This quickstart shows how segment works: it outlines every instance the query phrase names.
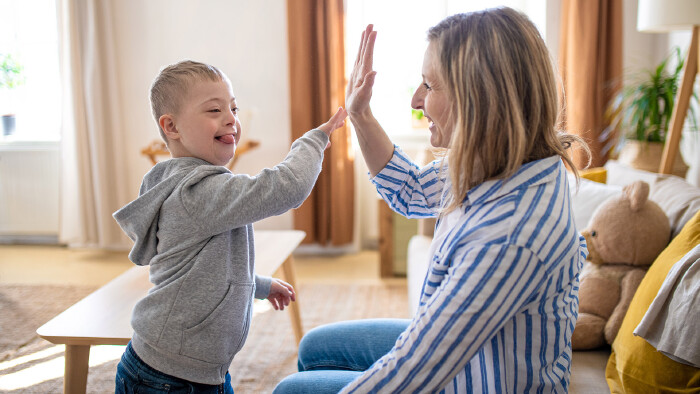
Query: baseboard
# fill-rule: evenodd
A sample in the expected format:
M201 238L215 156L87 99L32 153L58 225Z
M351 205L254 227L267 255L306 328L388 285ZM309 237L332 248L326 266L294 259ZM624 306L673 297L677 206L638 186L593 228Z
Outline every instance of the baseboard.
M0 244L5 245L21 244L36 245L60 245L57 235L0 235Z
M304 255L339 255L350 254L359 252L358 248L352 244L341 246L323 246L319 244L305 244L297 247L293 254Z

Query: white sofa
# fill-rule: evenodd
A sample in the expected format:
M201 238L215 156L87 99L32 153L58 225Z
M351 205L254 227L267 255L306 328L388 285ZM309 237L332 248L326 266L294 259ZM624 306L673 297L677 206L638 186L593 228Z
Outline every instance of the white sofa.
M581 179L578 190L572 185L572 202L575 220L579 231L585 228L595 209L605 200L620 193L623 186L637 180L643 180L650 184L650 199L656 202L669 217L674 237L682 227L700 208L700 188L694 187L678 177L657 174L628 168L614 161L609 161L605 166L607 173L607 183L603 184ZM592 351L577 351L573 353L570 393L605 393L610 392L605 379L605 368L610 352L609 348ZM412 237L408 245L407 272L409 305L412 313L416 311L429 259L428 252L432 236L432 230ZM433 229L429 224L420 228Z

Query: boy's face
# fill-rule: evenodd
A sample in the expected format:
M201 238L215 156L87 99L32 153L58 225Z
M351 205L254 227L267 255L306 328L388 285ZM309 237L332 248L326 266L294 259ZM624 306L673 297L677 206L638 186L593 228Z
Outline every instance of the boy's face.
M238 118L236 101L229 83L225 80L215 81L194 81L189 90L187 95L181 102L180 111L176 114L163 115L160 120L161 126L170 140L170 150L173 157L196 157L215 165L225 165L233 158L236 146L241 136L241 126Z

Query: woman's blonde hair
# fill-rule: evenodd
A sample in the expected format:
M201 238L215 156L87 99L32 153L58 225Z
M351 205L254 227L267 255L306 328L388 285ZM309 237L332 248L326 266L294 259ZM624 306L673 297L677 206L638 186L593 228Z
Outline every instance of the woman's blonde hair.
M505 7L465 14L459 14L448 17L428 31L428 41L435 46L438 59L438 70L453 102L451 113L454 124L447 160L452 189L445 212L455 209L463 202L469 189L489 179L506 178L515 174L524 163L556 155L563 159L578 178L576 168L566 151L575 141L588 151L586 145L579 137L557 132L559 111L556 78L547 48L534 24L523 14L510 8Z
M192 83L196 81L211 81L215 82L228 79L225 74L215 67L204 63L188 60L184 60L177 63L164 67L159 73L152 84L150 91L150 100L153 115L157 123L163 114L172 113L176 113L180 110L180 106ZM165 134L159 124L159 131L163 140L168 143Z

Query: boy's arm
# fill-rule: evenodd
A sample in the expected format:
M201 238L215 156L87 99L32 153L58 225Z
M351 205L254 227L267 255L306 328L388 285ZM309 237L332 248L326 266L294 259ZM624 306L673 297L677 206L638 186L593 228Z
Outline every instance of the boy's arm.
M308 132L293 143L290 151L284 161L272 168L265 169L255 176L230 174L215 167L204 171L212 172L193 177L185 183L181 189L180 198L184 208L200 230L213 235L249 224L270 216L279 215L293 208L300 206L310 193L321 170L323 153L329 142L329 134L343 123L345 113L341 108L329 121L318 128Z
M255 292L254 297L257 299L265 299L269 295L272 279L271 277L263 276L255 274Z

